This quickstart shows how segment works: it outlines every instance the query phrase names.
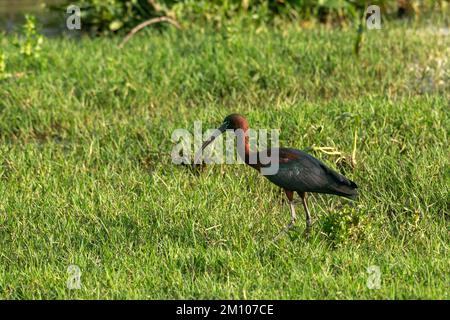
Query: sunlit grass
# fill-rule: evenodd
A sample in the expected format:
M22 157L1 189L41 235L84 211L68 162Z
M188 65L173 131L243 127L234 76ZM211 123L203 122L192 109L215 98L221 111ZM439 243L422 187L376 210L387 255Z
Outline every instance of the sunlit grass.
M0 41L6 55L6 71L14 76L0 82L0 298L303 298L449 298L448 178L449 80L448 36L416 29L405 24L368 33L359 58L352 55L354 36L353 31L303 30L291 27L284 30L243 30L217 33L198 30L155 32L133 38L122 51L117 48L120 39L47 40L43 45L40 62L25 62L8 36ZM202 120L204 129L217 127L225 115L234 112L245 114L253 128L280 128L282 145L299 148L332 147L347 156L352 154L354 132L357 136L354 168L318 150L313 154L358 183L361 197L355 204L332 196L310 196L310 208L315 221L310 239L303 237L304 222L273 246L271 239L290 218L283 193L254 171L241 165L213 165L197 176L185 167L171 164L171 133L178 128L193 129L193 121ZM337 237L330 237L329 224L339 222L341 210L354 210L364 219L355 238L351 224L343 227ZM67 290L67 266L77 264L82 272L80 290ZM370 265L378 265L382 273L380 290L367 289ZM436 56L446 60L436 64Z

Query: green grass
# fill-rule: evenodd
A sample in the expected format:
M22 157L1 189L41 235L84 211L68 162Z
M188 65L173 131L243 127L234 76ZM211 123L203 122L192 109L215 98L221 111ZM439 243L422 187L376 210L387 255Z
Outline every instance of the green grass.
M350 30L303 30L291 26L282 31L273 29L212 31L197 29L180 31L152 32L135 37L122 51L116 47L120 39L47 40L42 47L40 62L34 64L21 57L9 36L0 41L6 56L6 71L12 75L0 83L0 299L46 298L140 298L347 299L403 299L420 298L449 299L449 147L449 39L432 26L386 25L383 30L368 32L359 59L352 54L355 33ZM345 155L352 154L353 135L357 132L356 167L334 162L338 158L315 150L311 152L359 184L361 197L355 204L337 197L312 195L308 201L315 221L310 239L303 237L304 221L300 218L298 226L274 245L270 240L289 220L289 210L282 191L244 165L211 165L198 176L186 167L171 164L171 134L175 128L193 128L194 121L202 120L206 129L218 126L225 115L234 112L245 114L253 128L281 128L281 145L299 148L334 147ZM82 272L80 290L67 290L67 266L77 264ZM371 264L381 267L381 286L377 291L366 288ZM350 223L343 218L352 210L358 219ZM298 205L299 217L303 217L302 207Z

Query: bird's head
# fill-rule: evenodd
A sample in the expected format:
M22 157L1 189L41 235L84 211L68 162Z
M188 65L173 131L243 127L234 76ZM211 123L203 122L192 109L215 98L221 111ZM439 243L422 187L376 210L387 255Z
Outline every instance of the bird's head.
M195 162L196 164L198 159L201 155L201 152L218 137L227 130L236 130L240 129L247 132L249 126L247 120L242 115L236 114L231 114L226 116L221 125L214 132L209 139L208 139L203 143L201 148L198 152L197 156L195 158Z
M245 132L248 128L248 123L246 119L242 115L236 114L231 114L227 116L226 116L220 128L224 127L223 131L224 130L234 130L241 129Z

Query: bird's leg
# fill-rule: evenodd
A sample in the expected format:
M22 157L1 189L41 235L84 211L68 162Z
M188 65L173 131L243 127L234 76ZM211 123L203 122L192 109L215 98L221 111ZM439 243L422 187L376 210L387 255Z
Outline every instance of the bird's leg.
M306 225L308 232L311 227L311 218L310 214L306 200L306 193L304 192L299 193L299 194L302 200L303 206L305 211L306 219Z
M290 228L292 228L295 223L296 219L295 206L294 208L293 197L294 193L293 191L285 190L286 195L289 201L289 205L291 213L291 222L281 230L273 240L275 241L276 240L283 234L287 232Z
M290 201L289 203L291 214L291 224L294 224L296 220L296 216L295 207L293 201Z

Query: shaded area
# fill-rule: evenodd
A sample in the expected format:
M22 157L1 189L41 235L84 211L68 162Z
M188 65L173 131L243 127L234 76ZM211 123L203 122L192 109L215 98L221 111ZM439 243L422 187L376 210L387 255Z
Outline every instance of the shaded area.
M40 29L42 33L48 36L60 34L65 31L65 17L60 13L49 10L48 5L60 4L63 1L59 0L34 1L32 0L0 0L0 31L9 33L17 31L24 22L25 20L25 14L31 14L36 16L38 22L41 27Z

